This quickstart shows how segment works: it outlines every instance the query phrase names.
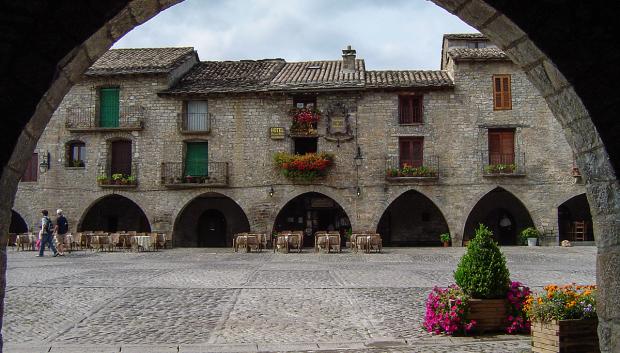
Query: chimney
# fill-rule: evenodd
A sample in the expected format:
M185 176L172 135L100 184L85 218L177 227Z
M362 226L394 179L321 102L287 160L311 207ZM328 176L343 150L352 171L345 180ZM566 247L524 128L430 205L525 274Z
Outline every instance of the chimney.
M351 48L351 45L348 45L347 48L342 50L343 55L342 53L343 62L342 71L347 72L353 72L356 70L355 65L356 54L356 50Z

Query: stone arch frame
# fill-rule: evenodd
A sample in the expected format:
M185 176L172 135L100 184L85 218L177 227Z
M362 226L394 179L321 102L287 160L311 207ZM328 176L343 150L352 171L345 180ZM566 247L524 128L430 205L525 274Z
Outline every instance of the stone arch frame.
M271 228L272 230L277 217L287 204L294 199L304 194L311 193L317 193L330 198L336 202L344 211L348 218L352 228L355 230L357 225L355 218L350 216L356 214L349 206L340 196L335 193L331 192L329 188L324 186L314 186L310 188L305 188L301 191L297 191L288 195L294 195L292 196L288 196L278 203L273 209L270 222Z
M30 229L30 228L27 221L26 220L19 212L14 209L11 209L11 219L12 221L13 215L17 215L21 221L26 227L26 231L29 231ZM14 226L11 220L11 223L9 227L10 230L10 226Z
M475 194L474 199L477 202L471 203L472 205L463 216L458 224L462 224L461 231L460 239L458 241L463 244L467 221L469 218L472 212L482 199L496 189L501 189L507 192L513 196L523 207L534 224L535 226L537 223L537 218L532 215L531 208L522 200L525 198L517 196L521 193L513 189L503 185L495 185L488 188L484 189L485 191Z
M249 219L247 209L240 202L230 195L232 190L221 189L215 190L210 189L210 190L203 189L194 192L185 197L179 201L173 211L171 216L172 224L172 231L174 232L177 223L180 217L188 206L196 199L201 196L207 194L217 194L226 197L235 203L243 213L249 224Z
M148 225L151 230L153 229L152 224L152 217L146 208L142 207L133 195L132 193L122 192L104 192L106 193L99 194L93 199L87 202L87 206L79 217L77 223L75 227L76 230L81 228L84 220L89 211L97 204L102 200L113 195L120 196L125 198L132 202L142 211L146 218L149 224Z
M575 192L568 194L570 196L563 195L553 204L556 209L563 204L568 201L578 196L583 195L585 194L587 197L587 193L585 192Z
M431 196L423 191L413 187L409 187L403 191L397 193L386 199L381 208L376 211L372 218L371 227L376 230L382 217L390 206L399 198L405 194L409 192L414 191L419 193L432 202L434 206L438 209L445 223L448 228L448 230L452 235L452 229L450 229L450 224L445 216L445 213L442 208L444 206L434 196Z
M485 34L502 49L524 70L534 85L544 96L551 110L562 126L567 140L577 158L577 164L586 183L587 197L593 214L595 231L601 235L597 238L598 256L597 282L604 289L599 294L599 334L602 353L614 351L620 346L620 329L619 308L611 303L620 291L620 280L616 275L620 267L620 185L605 146L582 100L547 54L543 53L524 31L507 16L498 11L495 7L511 9L507 3L490 0L432 0L435 4L446 9ZM85 26L92 35L81 44L74 38L75 47L67 46L66 55L60 60L56 67L52 80L45 92L33 87L28 90L41 98L38 104L29 101L20 108L19 113L26 111L31 115L25 126L17 123L15 130L22 129L21 134L11 136L7 143L11 148L10 157L3 155L4 163L1 181L0 204L7 206L0 208L0 234L4 234L19 179L38 140L52 114L72 85L77 82L82 73L117 40L131 29L145 22L158 13L183 0L128 0L121 5L115 3L113 9L105 13L102 25ZM611 119L605 120L610 112L597 109L600 125L612 126ZM605 132L607 144L611 148L613 132ZM617 147L613 147L614 161L618 160ZM580 88L588 87L588 82L580 82ZM0 288L0 297L4 296L4 288ZM0 252L1 259L6 255Z

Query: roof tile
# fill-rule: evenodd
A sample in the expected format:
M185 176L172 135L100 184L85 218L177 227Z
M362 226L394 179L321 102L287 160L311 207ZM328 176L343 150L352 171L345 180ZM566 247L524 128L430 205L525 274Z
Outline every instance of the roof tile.
M148 74L165 73L169 72L190 56L196 55L192 47L181 47L177 48L144 48L116 49L110 50L105 53L86 71L86 75L96 76L103 75L134 74Z
M497 48L493 47L487 48L452 48L448 50L448 56L452 57L455 61L472 60L504 60L508 61L510 60L506 54L501 50Z

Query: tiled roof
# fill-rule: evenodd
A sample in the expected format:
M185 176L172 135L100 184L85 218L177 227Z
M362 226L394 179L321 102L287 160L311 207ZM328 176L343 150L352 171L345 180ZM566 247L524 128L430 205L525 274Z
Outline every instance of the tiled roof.
M478 33L453 33L451 34L444 34L443 37L444 39L459 40L468 40L475 39L484 40L488 40L488 36L487 38L484 34Z
M270 90L294 90L317 89L344 88L354 88L358 87L363 88L365 79L365 68L363 60L357 59L355 62L355 69L348 72L342 70L343 63L341 60L331 61L321 61L297 62L287 63L271 82Z
M86 71L86 75L108 75L131 74L147 74L166 73L177 67L181 63L191 56L196 55L193 48L189 47L182 47L178 48L150 48L128 49L116 49L110 50L105 53Z
M284 60L280 59L266 59L254 61L252 60L216 62L212 61L197 63L175 86L161 93L168 94L195 94L237 92L266 91L271 81L285 64Z
M366 88L406 88L429 87L450 87L454 85L453 81L446 71L435 70L431 71L366 71Z
M452 48L448 50L448 56L452 57L455 61L472 60L510 60L506 54L501 50L497 48Z

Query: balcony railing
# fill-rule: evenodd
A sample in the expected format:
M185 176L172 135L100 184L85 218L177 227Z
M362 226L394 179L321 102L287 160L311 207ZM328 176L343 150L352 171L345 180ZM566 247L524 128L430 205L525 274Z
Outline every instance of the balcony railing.
M208 161L208 171L207 175L199 176L189 175L185 175L185 165L181 162L163 162L161 166L161 181L164 186L171 188L213 187L219 187L228 186L229 181L228 179L229 171L228 173L229 162L218 162Z
M66 109L66 128L72 131L86 132L91 131L128 130L141 130L144 126L144 118L146 114L146 109L141 106L124 106L120 108L118 120L112 121L110 126L101 126L100 116L98 110L94 107L75 107Z
M483 176L489 177L508 176L514 176L516 177L525 176L526 172L525 167L525 153L517 150L512 154L489 154L488 150L481 152L482 170Z
M131 165L131 174L112 172L110 165L100 168L100 172L97 177L97 182L100 187L107 188L133 188L137 187L138 183L137 177L138 165L136 162Z
M391 155L386 160L386 179L392 181L423 180L437 180L439 177L439 168L438 157L431 155L424 155L423 161L421 165L416 167L410 166L400 166L399 160L399 156Z
M209 133L211 130L211 115L207 113L190 113L186 112L180 115L180 123L179 128L180 132L184 133L193 134L200 134Z

